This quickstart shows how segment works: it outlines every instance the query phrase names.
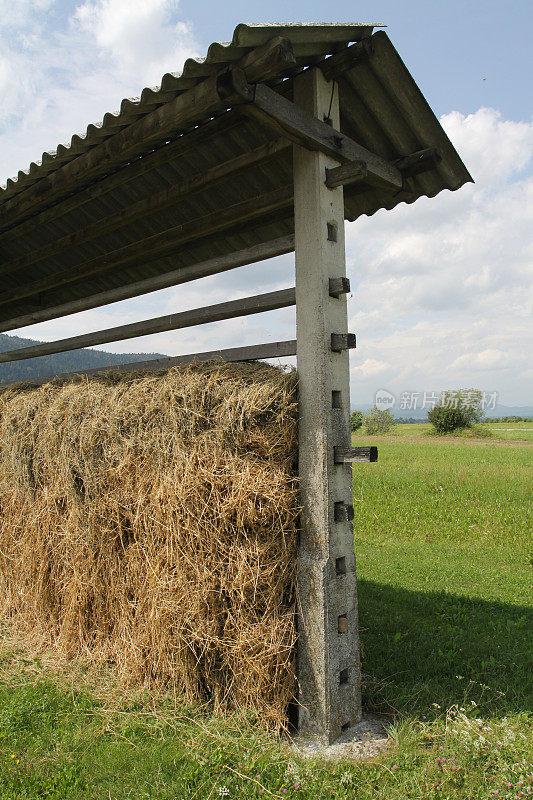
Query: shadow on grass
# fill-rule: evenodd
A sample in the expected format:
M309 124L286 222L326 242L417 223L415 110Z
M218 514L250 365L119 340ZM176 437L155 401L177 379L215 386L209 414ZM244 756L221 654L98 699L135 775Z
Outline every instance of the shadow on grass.
M454 704L463 705L474 700L478 705L480 714L503 716L507 713L532 710L533 690L533 609L525 607L471 599L442 592L415 592L361 579L358 584L362 649L363 701L368 709L433 716Z

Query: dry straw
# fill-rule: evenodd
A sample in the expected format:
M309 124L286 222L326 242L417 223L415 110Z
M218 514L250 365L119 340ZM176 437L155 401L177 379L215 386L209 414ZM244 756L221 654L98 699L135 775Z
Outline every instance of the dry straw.
M297 449L295 376L260 364L205 364L173 369L165 373L74 380L64 385L49 383L37 389L10 389L0 394L0 612L28 634L54 645L63 656L82 657L95 664L111 663L125 685L171 689L190 701L211 701L216 709L254 708L266 723L276 728L285 725L287 706L294 695L295 589L297 490L294 471Z

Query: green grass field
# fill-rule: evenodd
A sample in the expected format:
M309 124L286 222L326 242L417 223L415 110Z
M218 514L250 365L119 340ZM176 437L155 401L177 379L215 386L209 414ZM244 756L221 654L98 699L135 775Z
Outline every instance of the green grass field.
M496 437L512 441L528 441L533 442L533 423L529 422L530 423L486 423L486 427L488 427Z
M532 566L532 445L489 439L477 440L421 438L420 426L396 426L415 429L410 436L403 430L399 436L376 437L380 456L378 464L357 466L354 470L355 536L359 575L359 592L367 681L367 703L389 702L395 708L426 713L433 703L444 705L462 701L465 693L486 713L516 712L532 706L531 632ZM366 443L370 438L358 433L353 439ZM385 677L383 665L389 663L390 674ZM394 662L401 668L394 672L391 667ZM379 630L372 622L381 619Z
M489 440L426 436L427 426L398 426L390 435L371 438L379 446L379 463L354 466L355 543L357 555L365 705L370 710L395 715L391 746L383 755L368 762L332 764L302 760L263 732L258 721L237 717L214 719L207 709L183 709L169 698L156 704L148 697L121 699L100 680L95 683L79 673L55 674L20 650L4 647L0 661L0 800L29 800L33 798L185 798L193 800L228 798L281 798L377 800L511 800L533 796L532 686L533 652L531 499L533 450L529 433L504 422L518 432L498 431ZM359 445L372 440L360 432L353 437Z
M482 431L487 431L491 433L493 437L499 440L510 441L519 441L533 442L533 423L484 423L480 426ZM418 435L423 436L430 435L433 427L428 423L417 423L415 424L399 424L394 426L392 430L387 436L400 436L410 438ZM364 434L360 431L355 435L359 438ZM461 438L465 438L450 436L449 439Z

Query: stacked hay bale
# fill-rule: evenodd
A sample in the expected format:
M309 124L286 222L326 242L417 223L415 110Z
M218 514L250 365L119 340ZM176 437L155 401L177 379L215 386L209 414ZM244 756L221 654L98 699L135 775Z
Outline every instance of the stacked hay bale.
M74 380L64 385L49 383L37 389L9 389L0 394L0 608L3 616L55 645L63 654L113 664L124 682L170 687L189 701L211 700L218 709L253 708L272 726L285 725L287 705L294 695L295 591L297 496L295 465L297 454L296 377L264 364L210 364L171 369L168 373Z

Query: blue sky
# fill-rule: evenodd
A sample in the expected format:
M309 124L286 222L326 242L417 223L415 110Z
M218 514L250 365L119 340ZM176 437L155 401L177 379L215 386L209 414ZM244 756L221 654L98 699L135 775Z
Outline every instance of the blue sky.
M259 2L199 3L195 0L182 0L180 7L184 17L191 20L199 40L203 46L221 38L229 39L236 24L243 21L321 21L328 9L333 9L326 21L346 20L387 24L390 36L436 113L440 115L454 109L467 113L483 105L498 108L505 116L518 120L529 120L531 116L531 92L529 80L533 67L531 57L531 25L533 21L533 5L530 0L521 0L509 3L471 0L380 0L356 3L339 0L330 6L318 1L288 3L283 0L274 0L267 4Z
M350 328L358 334L358 348L351 358L353 403L370 403L376 390L432 392L461 386L499 392L501 402L508 405L533 405L532 325L533 133L531 78L533 71L530 36L533 20L533 2L450 2L411 0L353 4L338 0L333 15L319 2L256 2L173 0L0 0L0 183L56 145L118 107L122 97L138 95L143 86L157 84L165 71L178 71L187 56L204 54L211 40L229 40L238 21L354 21L386 23L388 33L476 180L476 185L347 224L347 269L355 292L349 302ZM294 281L291 256L241 270L19 331L21 335L50 339L88 331L289 285ZM211 348L215 337L219 347L294 336L294 312L286 311L134 340L111 347L114 351L192 352Z

